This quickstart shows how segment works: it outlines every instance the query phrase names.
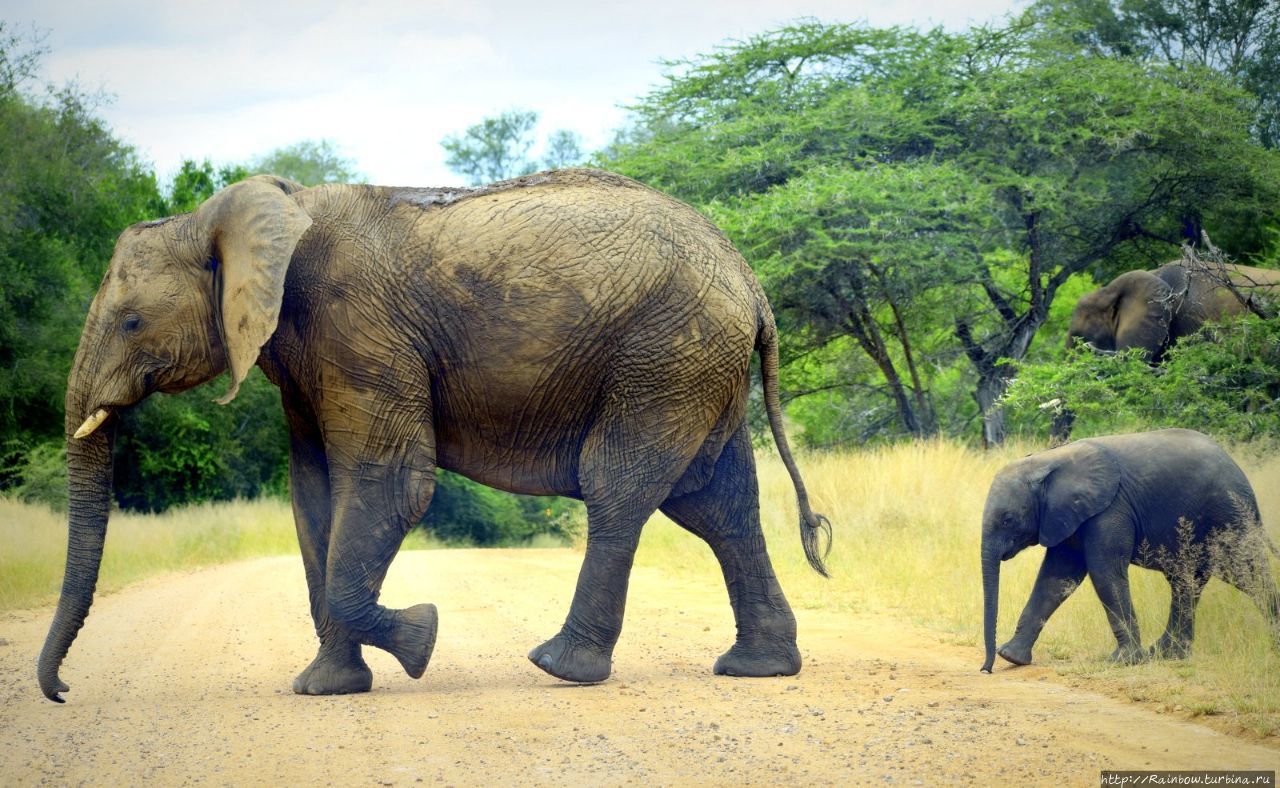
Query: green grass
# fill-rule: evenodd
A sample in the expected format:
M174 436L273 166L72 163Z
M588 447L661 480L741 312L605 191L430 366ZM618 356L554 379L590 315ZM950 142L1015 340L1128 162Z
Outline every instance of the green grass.
M809 568L800 549L793 488L776 454L760 454L762 519L775 568L791 602L796 608L823 608L894 617L937 632L945 641L973 648L973 668L980 666L982 603L979 561L981 513L991 478L1007 462L1033 449L1017 445L986 453L947 442L927 442L848 453L801 457L800 466L816 510L830 517L835 539L828 563L833 578L825 581ZM1072 681L1192 714L1223 715L1257 734L1280 735L1280 662L1261 614L1247 597L1218 579L1210 582L1199 608L1193 658L1121 668L1105 662L1115 643L1098 599L1087 581L1049 621L1034 651L1036 663L1049 665ZM658 515L645 528L636 564L663 567L718 583L719 570L706 545ZM1044 550L1032 547L1002 566L998 637L1007 639L1032 587ZM1162 633L1168 616L1169 590L1163 575L1134 567L1129 571L1144 644L1151 644ZM1280 457L1237 455L1259 495L1263 518L1274 538L1280 523Z

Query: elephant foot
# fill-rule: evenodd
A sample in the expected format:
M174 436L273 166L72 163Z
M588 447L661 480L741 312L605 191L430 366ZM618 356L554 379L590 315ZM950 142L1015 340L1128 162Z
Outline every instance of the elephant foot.
M394 624L386 641L376 644L396 657L407 674L414 679L421 678L431 657L437 635L438 623L437 608L432 604L419 604L401 611L397 611Z
M999 648L997 652L1003 659L1015 665L1022 666L1029 665L1032 661L1032 652L1030 648L1017 645L1010 641Z
M293 683L293 690L296 694L311 695L330 695L369 692L372 686L372 672L361 656L359 644L348 643L338 649L327 650L322 644L320 652L309 666L296 677Z
M796 675L800 671L802 663L800 652L794 643L775 642L762 646L753 646L739 642L718 658L713 667L714 674L738 677L767 677Z
M1112 663L1126 665L1135 665L1146 661L1151 657L1151 652L1138 645L1132 646L1118 646L1107 659Z
M1165 635L1161 637L1151 649L1150 654L1153 658L1178 660L1190 658L1191 652L1191 643Z
M581 683L594 683L603 681L608 678L611 672L611 653L599 649L566 636L563 631L551 639L532 650L528 655L529 660L549 674L563 680Z

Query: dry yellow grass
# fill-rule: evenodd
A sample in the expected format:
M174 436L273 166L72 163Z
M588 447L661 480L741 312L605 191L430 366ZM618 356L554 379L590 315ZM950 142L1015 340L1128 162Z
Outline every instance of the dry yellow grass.
M833 578L825 581L809 568L800 549L793 488L776 454L760 454L762 518L775 567L791 602L798 608L823 607L889 616L937 631L949 642L972 646L975 672L982 661L980 638L982 609L979 557L981 513L992 476L1007 462L1033 449L1018 445L987 453L944 441L897 445L858 452L801 457L800 466L816 510L830 517L835 537L828 564ZM1105 660L1115 645L1100 603L1087 581L1050 620L1035 649L1035 660L1077 680L1108 687L1133 699L1179 706L1194 713L1233 715L1242 726L1261 733L1280 734L1280 663L1261 614L1247 597L1216 579L1208 587L1198 612L1195 654L1190 660L1153 663L1130 668L1111 667ZM636 562L641 565L662 565L718 582L719 569L705 545L659 515L647 525ZM1032 547L1002 566L999 637L1007 640L1032 587L1044 550ZM1162 575L1133 567L1130 573L1144 643L1152 643L1162 632L1168 616L1169 589ZM1259 457L1236 453L1259 495L1263 518L1274 538L1280 523L1280 456Z
M175 509L158 516L115 511L110 520L98 588L105 593L152 574L209 565L245 557L297 552L297 543L289 504L275 498L256 501L197 505ZM0 497L0 610L48 604L57 600L66 554L67 529L66 516L48 509Z
M151 574L206 566L249 557L299 553L290 503L282 499L265 498L255 501L238 501L185 506L157 515L116 511L110 519L97 591L110 592ZM65 562L67 534L66 514L0 496L0 611L56 603ZM440 545L417 530L406 541L406 549L434 548Z

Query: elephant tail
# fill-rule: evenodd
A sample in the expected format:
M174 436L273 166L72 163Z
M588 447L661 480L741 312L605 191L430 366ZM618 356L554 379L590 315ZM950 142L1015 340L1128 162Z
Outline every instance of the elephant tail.
M831 548L832 532L829 519L812 511L804 483L792 455L784 429L778 382L779 354L777 329L771 313L766 305L762 311L756 347L760 355L762 384L766 412L776 447L795 487L800 515L800 532L805 555L810 565L822 576L830 577L824 561Z

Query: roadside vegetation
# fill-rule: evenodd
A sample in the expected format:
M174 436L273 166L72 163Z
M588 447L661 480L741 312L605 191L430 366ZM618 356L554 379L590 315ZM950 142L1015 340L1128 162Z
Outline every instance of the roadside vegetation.
M98 593L109 593L151 576L262 556L299 554L291 506L283 498L265 497L252 501L211 502L172 508L161 514L119 511L111 517L98 585ZM48 507L0 497L0 612L53 604L57 600L66 556L66 517ZM429 549L443 544L420 531L410 534L405 549Z

